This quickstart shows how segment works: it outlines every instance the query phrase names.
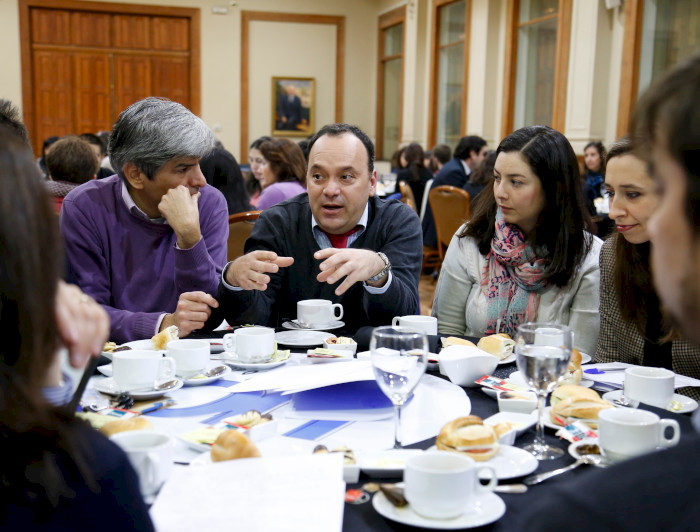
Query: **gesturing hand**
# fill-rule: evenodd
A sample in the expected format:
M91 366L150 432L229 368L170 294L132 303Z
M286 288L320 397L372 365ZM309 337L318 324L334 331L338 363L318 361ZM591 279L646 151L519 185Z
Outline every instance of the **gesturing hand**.
M320 264L321 273L317 277L318 281L333 284L345 276L345 280L335 289L335 295L343 295L355 282L364 281L378 274L384 268L385 263L374 251L362 249L351 249L327 248L313 254L316 259L327 259Z
M110 320L105 310L93 299L84 293L76 286L59 281L55 304L55 310L57 322L61 339L69 351L71 367L82 368L90 356L98 356L101 352L110 330Z
M182 249L188 249L195 245L201 238L201 232L199 220L198 200L201 193L191 194L189 189L183 185L181 185L169 190L162 198L158 206L159 211L166 219L176 235L178 246Z
M166 315L162 320L160 330L162 330L171 325L176 325L179 330L179 337L185 337L195 330L201 329L211 314L211 308L217 308L219 305L217 300L210 295L200 291L194 292L187 292L180 295L175 313Z
M287 267L292 265L295 260L291 257L279 257L275 252L259 250L253 251L234 260L227 269L225 276L226 282L233 286L241 287L246 290L266 290L270 279L268 273L274 273L278 272L280 267Z

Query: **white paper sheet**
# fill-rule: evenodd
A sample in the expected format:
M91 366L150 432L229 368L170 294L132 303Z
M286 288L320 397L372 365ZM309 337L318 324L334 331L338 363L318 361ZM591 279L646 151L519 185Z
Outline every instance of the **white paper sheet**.
M150 512L157 530L171 532L201 530L239 530L249 532L287 531L292 532L329 532L341 530L344 506L343 460L341 454L328 454L288 457L268 457L227 461L203 467L177 467L161 490Z

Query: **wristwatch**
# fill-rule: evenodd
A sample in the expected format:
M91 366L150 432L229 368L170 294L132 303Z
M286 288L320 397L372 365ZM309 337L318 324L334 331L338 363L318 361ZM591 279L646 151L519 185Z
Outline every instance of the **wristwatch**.
M377 252L380 258L384 261L385 265L383 269L377 274L367 279L366 281L371 282L375 282L380 280L387 276L391 269L391 264L388 258L385 254L381 252Z

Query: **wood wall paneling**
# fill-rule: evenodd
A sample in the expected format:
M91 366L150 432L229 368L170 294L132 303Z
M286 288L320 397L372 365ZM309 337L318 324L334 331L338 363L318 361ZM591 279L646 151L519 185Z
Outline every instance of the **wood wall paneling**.
M74 78L73 93L75 98L74 115L74 133L80 134L110 129L112 124L110 76L111 64L109 56L103 53L73 53L74 63Z
M72 71L71 56L60 53L48 51L40 51L35 54L34 69L34 78L40 81L36 84L34 94L34 105L37 116L37 126L35 131L53 132L42 137L32 136L36 146L41 148L44 138L53 135L60 136L73 133L72 106L73 102L71 85Z
M624 136L628 133L629 124L637 98L639 75L639 64L641 49L641 43L644 0L626 0L624 7L624 28L620 86L616 134L617 138Z
M116 15L113 17L114 25L114 46L120 48L126 48L147 49L151 48L151 17L139 15Z
M56 44L70 44L70 13L46 9L32 9L31 24L32 29L31 36L33 43Z
M105 13L81 12L71 12L71 43L78 46L107 47L111 46L111 22L110 15Z
M188 51L190 46L189 39L189 21L183 18L165 17L154 17L152 21L153 43L153 49L158 50Z
M152 94L156 96L162 96L181 103L189 102L189 88L187 84L173 84L172 79L182 79L186 78L189 67L189 62L187 58L167 57L154 57L152 60L152 70L153 74L152 79Z
M152 94L152 86L151 81L152 77L151 62L150 58L144 55L133 55L122 54L114 56L114 98L117 108L117 114L133 103Z

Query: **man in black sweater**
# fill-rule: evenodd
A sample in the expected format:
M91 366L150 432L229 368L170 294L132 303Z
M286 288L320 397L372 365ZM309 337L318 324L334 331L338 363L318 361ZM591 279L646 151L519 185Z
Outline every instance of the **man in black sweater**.
M418 284L422 253L421 227L417 216L408 206L396 201L386 202L375 197L376 173L373 167L375 146L359 128L345 124L333 124L323 128L311 139L307 175L307 194L302 194L265 210L258 220L245 246L246 254L229 263L224 270L218 296L221 314L232 324L250 323L277 326L285 319L296 319L296 302L306 299L326 299L343 305L346 328L352 332L361 326L390 324L393 316L411 314L418 312Z

